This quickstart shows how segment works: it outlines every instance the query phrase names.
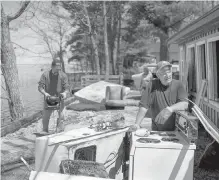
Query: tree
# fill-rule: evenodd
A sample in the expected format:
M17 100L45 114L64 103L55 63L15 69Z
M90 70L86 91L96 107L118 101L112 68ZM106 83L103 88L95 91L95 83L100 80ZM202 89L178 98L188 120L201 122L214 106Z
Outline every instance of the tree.
M87 22L87 27L88 25L89 32L91 39L92 44L93 46L95 59L96 63L96 67L97 75L100 75L100 71L99 60L99 56L98 49L94 35L95 33L95 29L92 28L92 26L88 12L86 5L87 5L84 1L83 6L83 7L85 14Z
M154 2L150 1L134 2L106 2L108 3L88 2L84 3L75 1L73 2L63 2L63 7L71 13L71 17L76 20L72 27L77 28L76 32L71 34L69 44L72 48L73 53L80 52L85 59L95 59L96 67L100 66L99 68L101 72L106 66L106 73L108 73L108 59L109 61L109 67L112 63L112 70L113 74L119 73L122 71L123 61L127 59L130 61L130 54L134 55L134 59L146 59L148 45L154 41L160 40L160 55L164 61L168 59L168 51L167 40L171 33L178 31L184 24L194 19L200 15L200 3L194 2L180 2L176 1Z
M185 20L189 20L189 21L193 20L201 15L200 13L201 3L199 2L193 2L171 1L163 1L157 2L148 1L146 2L134 2L130 3L130 7L129 12L133 17L138 18L140 20L144 19L148 21L148 23L153 25L154 26L153 30L155 35L160 38L160 57L162 57L162 60L168 60L168 51L167 40L171 31L178 31L182 26ZM193 18L190 17L195 17Z
M103 1L103 13L104 29L104 40L105 56L106 66L106 70L105 74L108 79L109 76L109 60L110 62L109 57L109 53L108 40L107 25L107 16L106 3L107 2Z
M90 22L92 34L89 33L88 28L89 27L87 22L89 22L82 13L84 12L81 7L81 3L71 2L64 2L63 7L67 9L72 15L72 18L74 18L76 23L75 22L74 27L78 29L72 34L70 39L76 40L74 41L70 40L69 44L72 48L72 53L75 53L77 48L80 51L85 44L86 44L94 49L90 51L90 47L86 50L84 49L87 55L87 59L89 62L89 58L96 59L95 56L98 52L100 73L108 73L108 68L110 71L110 66L112 66L112 73L114 74L118 73L118 69L117 64L120 64L118 60L119 59L119 53L121 38L120 34L121 30L121 26L123 6L124 2L117 2L109 2L105 3L105 9L106 13L103 17L104 12L103 3L93 2L86 2L87 12ZM79 47L76 46L77 42L80 42L81 46ZM91 37L86 39L85 36ZM94 48L95 44L97 48ZM108 46L108 48L104 47Z
M79 30L76 32L81 32L77 34L72 33L72 36L74 36L72 39L74 40L76 36L76 40L78 40L78 37L81 36L80 38L85 40L90 39L92 50L96 67L96 72L99 76L100 74L100 64L98 48L97 39L97 34L95 26L95 18L92 16L91 18L90 8L98 8L98 6L99 2L73 2L62 1L62 6L67 10L68 10L71 15L71 19L72 17L74 19L74 23L75 24L71 25ZM68 41L72 43L76 43L74 41L70 40ZM82 36L86 36L90 38L85 38ZM94 10L94 12L98 12L96 11ZM97 6L94 5L96 4Z
M38 35L46 47L47 49L48 50L43 53L48 53L51 55L51 59L53 59L58 56L62 63L62 69L65 73L64 55L65 51L65 45L66 41L65 38L67 33L71 28L71 22L69 16L63 15L62 14L59 9L59 5L57 3L47 2L41 2L37 7L35 10L36 12L36 18L30 22L29 20L26 24L27 28L28 27Z
M121 60L121 58L119 58L120 52L121 34L121 29L122 15L124 12L124 4L125 6L126 2L120 2L114 1L109 3L109 9L110 15L108 23L109 48L110 52L110 57L112 64L112 70L113 74L119 74L119 69L121 62L118 60Z
M86 32L86 28L85 30L82 28L78 28L76 31L71 33L67 42L66 45L71 53L71 57L69 59L68 57L68 62L76 61L78 64L80 61L81 67L81 68L85 66L86 68L86 73L90 73L91 69L92 71L92 75L95 71L95 66L94 55L93 57L94 52L93 50L90 36L87 35L83 32Z
M10 113L11 116L13 120L15 119L22 118L24 115L24 107L22 101L21 95L19 89L19 83L18 72L16 62L16 58L13 46L11 40L10 36L9 23L14 20L18 18L24 12L28 5L29 5L30 1L24 1L19 9L13 16L5 15L3 7L1 3L1 70L5 81L5 85L7 93L7 97Z

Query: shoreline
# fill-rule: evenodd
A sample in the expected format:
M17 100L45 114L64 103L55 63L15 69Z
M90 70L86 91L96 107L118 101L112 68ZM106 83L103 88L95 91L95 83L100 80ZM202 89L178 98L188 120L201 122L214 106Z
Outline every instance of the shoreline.
M24 128L39 120L42 116L42 111L43 113L42 109L41 111L34 113L32 115L24 117L18 120L12 122L4 126L1 126L1 137L3 137L7 135L7 134L14 133L14 132L19 130L20 128ZM68 98L64 101L65 106L66 106L72 103L75 99L75 97L73 96Z

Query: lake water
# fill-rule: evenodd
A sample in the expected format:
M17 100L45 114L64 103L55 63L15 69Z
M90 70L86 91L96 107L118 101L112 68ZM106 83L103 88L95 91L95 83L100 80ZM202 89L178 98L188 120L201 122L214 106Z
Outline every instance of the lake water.
M24 64L26 65L21 64L23 65L18 65L18 69L20 84L20 90L23 102L25 108L25 112L29 115L33 114L35 112L39 112L37 111L42 110L43 104L43 98L42 94L38 91L38 82L42 73L46 70L50 68L50 64L39 64L35 65L31 64ZM9 124L10 120L10 116L9 111L8 104L7 100L5 100L1 99L1 125ZM2 88L1 91L1 97L5 97L6 94ZM3 82L3 77L2 80Z

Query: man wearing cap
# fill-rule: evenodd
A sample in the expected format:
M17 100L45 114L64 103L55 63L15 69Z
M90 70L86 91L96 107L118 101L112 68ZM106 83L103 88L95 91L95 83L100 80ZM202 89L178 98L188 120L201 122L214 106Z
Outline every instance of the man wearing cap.
M188 102L184 99L187 98L187 93L181 81L172 79L172 65L166 61L162 61L157 64L157 69L156 74L158 78L151 80L142 95L141 100L139 104L139 110L137 114L136 121L134 125L130 127L130 130L133 131L139 128L142 121L148 109L152 110L151 111L152 125L152 131L173 131L175 128L175 114L174 112L182 110L186 110L188 107Z
M57 97L61 96L62 98L60 105L61 115L61 116L63 120L63 116L62 112L64 108L64 99L66 98L69 91L69 87L67 75L62 71L61 72L62 67L61 62L60 60L56 58L52 63L51 65L51 69L47 71L44 72L41 76L38 87L39 92L41 92L44 96L44 100L51 96L55 96ZM46 109L46 101L44 101L43 120L43 131L48 133L48 129L49 121L51 115L53 111L54 110Z

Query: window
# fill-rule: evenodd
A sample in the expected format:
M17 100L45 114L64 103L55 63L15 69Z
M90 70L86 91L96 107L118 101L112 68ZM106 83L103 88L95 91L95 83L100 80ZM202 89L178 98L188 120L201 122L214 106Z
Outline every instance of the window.
M180 67L180 80L183 81L184 81L184 69L185 71L184 67L185 53L185 51L183 47L180 47L180 65L179 63Z
M90 161L94 161L95 163L96 159L96 146L94 145L92 146L85 147L83 148L77 149L75 153L74 160L81 160Z
M196 78L196 68L195 64L196 66L195 57L195 48L193 47L191 48L189 48L188 51L188 78L187 76L188 82L188 91L191 92L196 92L196 81L197 83Z
M219 75L219 40L208 43L210 44L209 45L209 76L210 74L209 81L209 87L210 91L209 95L211 100L218 101L219 101L219 85L218 81Z
M201 44L203 45L199 45L198 48L198 68L199 74L198 72L199 76L198 74L199 88L201 85L201 80L206 80L207 78L207 72L206 68L207 70L206 63L206 57L205 48L205 44ZM207 92L206 90L205 97L207 97Z
M200 55L201 69L201 75L202 79L206 79L207 75L206 77L206 60L205 56L206 58L205 53L205 44L201 44L203 45L200 45Z

